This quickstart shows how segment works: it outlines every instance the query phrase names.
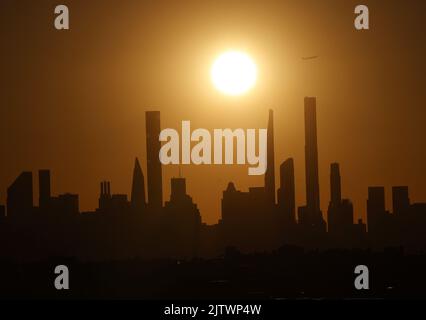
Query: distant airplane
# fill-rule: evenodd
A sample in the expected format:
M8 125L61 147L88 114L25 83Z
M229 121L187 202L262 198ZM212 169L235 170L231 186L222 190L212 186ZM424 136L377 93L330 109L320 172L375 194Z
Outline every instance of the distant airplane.
M302 60L309 60L318 58L318 56L310 56L306 57L302 57Z

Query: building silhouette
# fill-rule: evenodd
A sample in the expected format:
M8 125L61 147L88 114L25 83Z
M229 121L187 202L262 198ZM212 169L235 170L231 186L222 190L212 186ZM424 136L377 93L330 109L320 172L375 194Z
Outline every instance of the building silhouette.
M107 215L118 216L124 217L129 215L131 206L130 202L129 202L126 194L111 194L111 183L108 181L103 181L100 185L99 207L96 212L102 213Z
M162 167L159 158L159 152L161 148L161 144L159 140L160 130L161 132L160 119L160 111L148 111L146 114L146 143L147 165L148 205L154 210L160 210L163 204L162 189Z
M265 191L270 202L275 204L275 165L274 142L274 127L273 110L269 110L268 126L267 135L267 169L265 173Z
M109 204L111 200L110 182L108 181L102 181L100 184L100 194L98 202L98 206L99 210L106 211L109 206Z
M79 195L70 193L61 194L56 196L52 196L51 191L51 179L50 170L38 170L39 186L39 207L34 209L34 211L37 211L39 219L58 220L73 216L77 216L80 212L79 207Z
M279 246L283 238L284 227L283 223L288 225L291 220L284 222L286 214L279 211L275 203L275 178L273 124L273 111L269 109L268 124L267 149L268 151L267 164L267 168L264 179L264 186L260 187L250 187L247 193L237 190L234 183L230 182L223 193L222 202L222 217L220 221L220 226L223 233L223 240L226 246L235 246L245 251L269 249Z
M320 212L319 178L318 169L318 158L317 135L316 112L316 98L306 97L304 106L305 114L305 158L306 190L307 210L316 214Z
M391 188L393 189L392 190L393 214L397 215L402 215L407 214L410 208L410 201L409 197L408 186L395 186Z
M362 233L362 223L360 220L358 225L354 225L353 221L354 219L353 205L349 199L342 199L341 192L341 183L340 168L338 163L332 163L330 166L330 200L327 213L328 215L328 231L334 239L336 243L346 244L350 243L350 240L356 238L358 233Z
M39 207L33 206L32 172L22 172L7 190L7 207L0 206L0 258L10 257L16 254L20 257L49 257L65 253L71 257L107 259L119 259L132 257L155 258L173 257L186 258L217 255L238 250L245 252L269 252L293 246L318 249L337 248L382 248L394 246L403 246L412 250L424 250L426 246L426 203L410 203L408 186L393 186L392 191L392 214L385 209L385 187L368 187L367 211L368 231L361 218L354 224L354 210L351 200L342 198L342 182L339 163L330 164L330 199L327 212L327 225L323 219L319 199L318 157L315 98L305 98L305 141L306 205L298 208L298 220L296 216L294 159L290 157L280 164L279 187L275 196L274 157L274 121L272 109L268 113L267 164L263 186L251 187L246 191L237 190L235 182L230 182L223 192L221 202L221 218L218 224L207 226L203 222L197 205L187 191L187 179L180 177L170 179L171 189L170 199L163 204L161 164L157 155L161 146L159 141L160 125L160 112L146 112L147 160L147 191L141 164L136 157L130 178L132 188L129 202L127 194L112 194L110 181L101 181L98 208L89 212L79 212L79 195L71 193L52 195L49 170L39 170L38 182L39 194ZM13 250L9 250L3 243L14 243Z
M47 210L49 206L51 195L50 174L50 170L39 170L38 176L39 178L39 208L42 210Z
M30 216L33 212L33 185L32 172L25 171L20 174L16 179L9 187L7 191L7 215L12 219L17 219L24 218Z
M270 198L264 187L250 187L248 192L238 191L231 181L223 193L221 207L222 216L221 223L225 245L228 246L234 246L246 252L274 248L282 239L280 220L275 205L270 202Z
M330 166L330 185L331 203L333 204L337 204L337 205L341 203L341 183L340 168L338 163L332 163Z
M198 208L186 191L186 178L171 178L171 191L170 200L165 202L164 210L164 214L167 220L166 228L166 232L174 245L173 251L174 255L190 257L199 255L198 248L200 240L201 216Z
M80 214L79 207L79 196L76 194L66 193L50 198L47 211L48 209L50 216L55 215L57 216L53 218L61 218L73 216Z
M144 176L138 159L136 157L134 166L133 175L131 195L131 204L132 208L136 213L141 214L145 213L146 209L145 191L145 187Z
M317 134L316 111L316 98L312 97L305 97L304 102L305 130L305 167L306 189L306 207L299 207L299 220L301 224L309 228L312 228L319 232L325 232L326 226L322 216L320 205L319 180L318 167L318 157Z
M295 194L295 188L294 167L294 163L293 158L289 158L282 163L280 167L280 187L278 190L278 208L284 219L284 223L289 224L296 224L296 218L295 211L296 213Z
M388 214L385 208L385 191L384 187L378 186L376 187L369 187L368 190L367 209L367 213L368 231L372 233L377 233L382 229L384 221L385 221Z

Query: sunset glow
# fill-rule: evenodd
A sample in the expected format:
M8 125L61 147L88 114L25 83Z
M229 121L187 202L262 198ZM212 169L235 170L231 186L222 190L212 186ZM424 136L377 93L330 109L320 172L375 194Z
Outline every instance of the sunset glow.
M255 85L257 77L257 67L253 60L245 53L236 51L229 51L220 55L215 61L211 70L211 77L214 85L218 90L227 95L236 96L242 95L251 89Z

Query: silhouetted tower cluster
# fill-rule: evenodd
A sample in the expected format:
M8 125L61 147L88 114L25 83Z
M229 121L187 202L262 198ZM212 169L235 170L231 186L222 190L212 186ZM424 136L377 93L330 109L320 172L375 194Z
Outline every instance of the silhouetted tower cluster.
M366 226L361 219L355 225L353 206L350 200L342 198L342 186L340 166L337 162L330 165L330 199L327 212L328 220L328 234L320 206L316 106L316 99L308 96L304 101L305 135L305 164L306 204L298 208L296 220L295 171L293 157L282 162L279 169L279 187L276 192L275 177L274 118L273 110L269 110L267 128L267 165L263 186L251 187L246 191L239 191L233 182L229 183L222 197L222 217L217 225L207 226L201 222L201 215L191 196L187 194L185 177L171 178L171 198L163 204L162 177L162 167L159 157L160 143L160 111L146 111L146 138L147 190L145 190L145 178L138 157L134 161L130 201L126 194L111 194L111 182L103 180L100 184L99 206L95 211L79 214L79 195L68 193L52 196L50 170L38 170L39 192L39 207L33 207L33 178L31 172L22 172L7 190L7 207L0 206L0 231L7 230L8 223L3 222L9 220L11 224L42 219L48 222L39 224L43 230L33 230L36 240L39 232L50 235L51 231L68 232L66 237L61 234L59 240L67 238L69 249L78 249L78 243L85 243L96 255L98 251L121 253L127 252L131 257L149 252L155 256L197 256L208 241L214 252L230 245L246 251L261 251L278 248L284 244L320 247L365 247L369 245L391 246L402 244L414 247L422 245L418 240L423 239L426 226L426 203L411 203L407 186L393 186L392 191L392 214L385 209L385 187L369 187L367 203L368 235L367 240ZM57 242L57 247L61 250L63 243ZM156 246L150 244L155 238ZM50 243L56 239L45 239ZM76 233L72 228L80 228ZM58 225L62 228L52 227Z
M7 194L7 216L13 220L21 221L31 221L42 218L59 219L79 213L79 199L78 195L69 193L61 194L54 197L51 194L50 170L39 170L38 174L39 200L39 206L34 208L33 201L33 183L32 172L25 172L21 173L8 189Z

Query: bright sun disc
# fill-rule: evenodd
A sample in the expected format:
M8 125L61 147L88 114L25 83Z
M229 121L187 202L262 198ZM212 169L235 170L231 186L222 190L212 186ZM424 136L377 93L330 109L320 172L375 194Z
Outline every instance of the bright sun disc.
M255 85L257 76L257 67L253 60L245 53L236 51L230 51L222 54L215 60L211 70L211 75L214 86L220 91L225 94L233 96L243 95Z

